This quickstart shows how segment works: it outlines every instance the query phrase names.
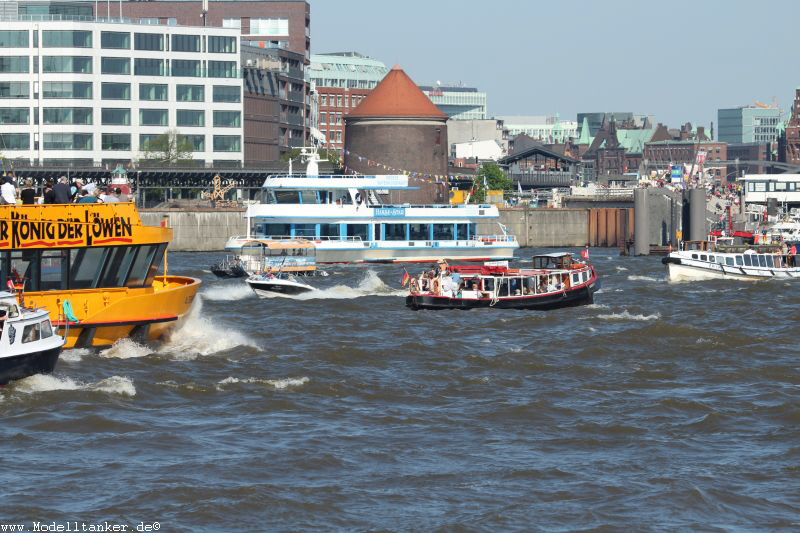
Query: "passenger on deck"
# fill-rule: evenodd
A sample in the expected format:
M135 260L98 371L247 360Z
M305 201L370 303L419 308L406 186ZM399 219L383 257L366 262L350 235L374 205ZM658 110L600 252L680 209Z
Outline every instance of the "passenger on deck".
M0 309L0 332L2 332L7 316L7 311L4 309Z

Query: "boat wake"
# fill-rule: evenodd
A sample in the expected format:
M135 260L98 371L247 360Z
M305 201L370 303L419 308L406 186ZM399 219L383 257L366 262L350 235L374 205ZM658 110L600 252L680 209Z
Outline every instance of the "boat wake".
M256 296L247 284L239 282L242 280L235 280L237 283L226 283L209 288L199 293L205 301L235 301Z
M658 312L651 315L633 314L624 309L621 313L603 314L597 315L596 318L606 320L622 320L645 321L656 320L662 317Z
M143 357L153 353L153 350L129 338L122 338L117 341L109 348L101 352L100 351L100 356L106 358L126 359Z
M362 279L357 286L353 287L345 285L336 285L332 287L310 291L305 293L294 295L285 295L267 296L270 297L289 298L297 300L338 299L350 299L368 296L406 296L406 291L392 288L385 284L380 278L374 270L367 270Z
M114 376L92 383L82 383L67 377L59 377L52 375L37 374L20 380L13 385L13 390L23 393L30 394L45 392L67 390L80 390L100 392L111 394L118 394L131 397L136 395L136 390L131 379L120 376Z
M233 377L226 378L218 382L217 389L221 390L226 385L242 383L249 384L262 384L267 385L277 390L281 390L293 387L298 387L308 383L309 378L304 376L299 378L287 378L275 380L270 380L254 378L247 378L241 379Z
M630 281L640 281L659 282L664 280L653 277L649 276L635 275L630 275L626 278Z

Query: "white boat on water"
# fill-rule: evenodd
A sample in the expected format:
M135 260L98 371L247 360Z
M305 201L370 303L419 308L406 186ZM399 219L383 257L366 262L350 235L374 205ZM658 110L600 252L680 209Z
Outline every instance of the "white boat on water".
M253 290L258 296L263 298L275 296L292 296L318 290L306 283L297 279L294 275L286 273L279 273L275 274L271 273L254 275L249 277L245 281Z
M772 245L760 246L747 246L721 245L704 241L689 241L683 250L672 252L661 260L666 266L669 281L686 281L720 279L749 280L782 279L800 279L800 257L783 253L781 247Z
M444 258L467 261L510 260L519 246L515 236L507 234L498 222L499 212L496 206L488 204L432 205L389 204L380 199L391 191L416 189L405 175L319 175L315 161L311 158L306 175L277 175L266 178L262 190L262 202L248 206L246 213L248 235L230 237L226 245L226 251L239 254L246 243L254 240L304 238L316 244L316 263L405 262L427 262ZM479 233L478 224L498 227L494 234Z

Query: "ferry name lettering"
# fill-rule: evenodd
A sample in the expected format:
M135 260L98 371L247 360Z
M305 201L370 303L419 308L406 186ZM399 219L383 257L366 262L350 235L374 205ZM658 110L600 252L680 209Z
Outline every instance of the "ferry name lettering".
M11 220L0 220L0 241L6 242L10 239L11 248L17 248L25 244L75 245L80 244L91 246L94 239L123 238L132 236L132 225L130 217L120 217L102 218L98 216L93 216L90 221L88 214L84 221L77 219L59 219L55 221L29 220L28 215L11 211Z

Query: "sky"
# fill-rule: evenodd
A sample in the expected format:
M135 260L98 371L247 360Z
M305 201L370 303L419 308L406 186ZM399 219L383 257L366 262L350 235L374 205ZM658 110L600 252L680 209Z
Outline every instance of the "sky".
M311 0L311 53L356 51L384 62L388 67L399 64L417 84L462 83L488 93L488 116L560 114L562 119L575 120L577 112L622 111L654 115L656 120L674 127L686 122L707 126L716 121L717 109L772 102L774 98L788 117L796 87L800 87L800 47L795 27L800 17L800 0L596 0Z

